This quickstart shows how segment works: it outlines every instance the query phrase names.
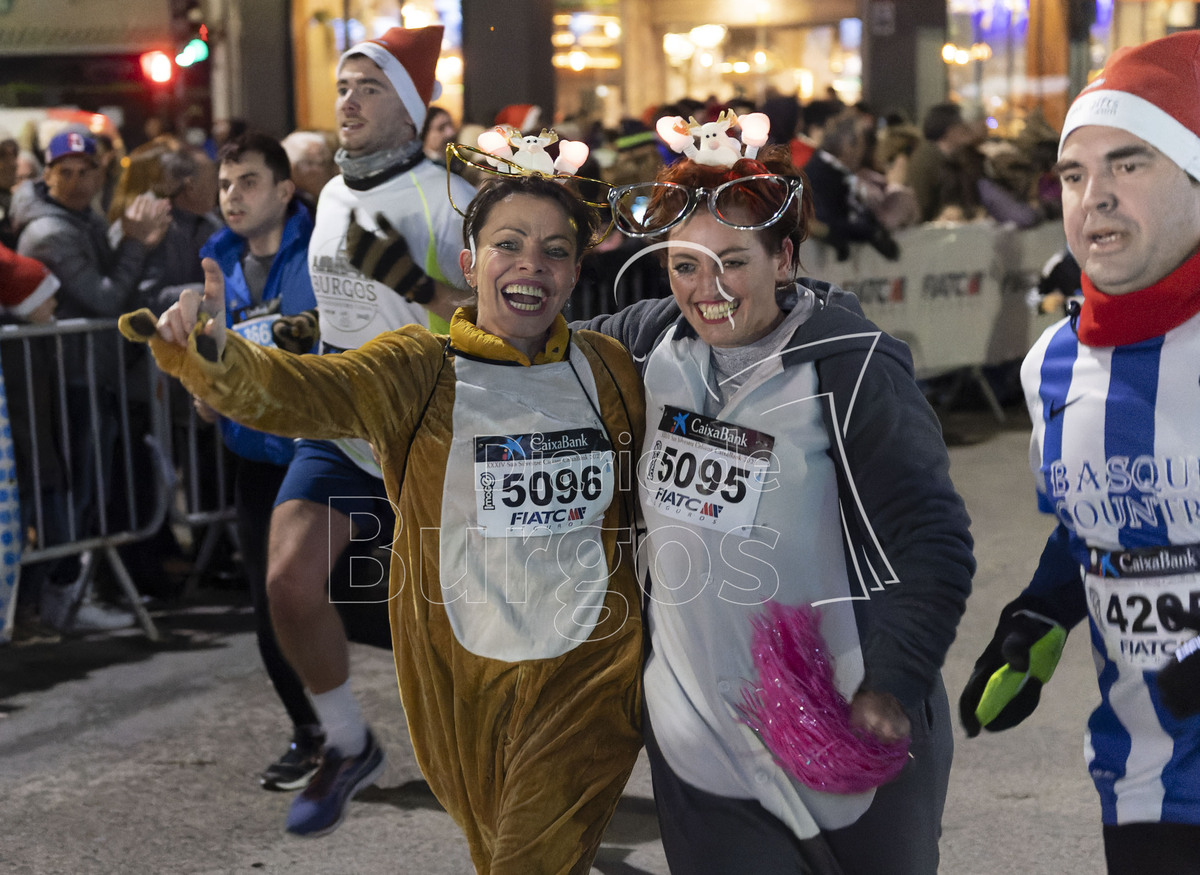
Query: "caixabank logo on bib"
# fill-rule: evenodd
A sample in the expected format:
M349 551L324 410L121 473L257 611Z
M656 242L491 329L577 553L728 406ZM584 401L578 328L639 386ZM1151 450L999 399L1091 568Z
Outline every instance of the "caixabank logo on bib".
M378 284L355 269L349 262L344 247L339 247L334 257L321 253L319 247L314 247L310 268L314 291L323 320L328 320L333 327L346 332L354 332L367 328L378 314Z

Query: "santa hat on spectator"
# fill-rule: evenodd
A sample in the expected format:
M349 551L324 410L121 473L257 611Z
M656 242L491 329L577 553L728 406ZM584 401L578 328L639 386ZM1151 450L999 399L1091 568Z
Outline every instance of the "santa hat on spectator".
M358 43L345 52L339 60L337 70L339 75L346 60L353 55L364 55L379 66L393 86L418 130L424 123L429 103L441 95L442 87L435 77L436 66L440 53L444 28L438 24L428 27L409 29L394 26L377 38Z
M1200 31L1192 30L1178 33L1137 46L1118 49L1095 80L1081 92L1068 111L1059 143L1060 155L1068 137L1078 127L1089 125L1113 127L1134 134L1152 145L1194 178L1200 179Z
M535 130L540 122L541 110L539 106L531 104L515 104L506 106L497 113L493 124L500 125L507 125L520 131L525 132Z
M24 320L56 292L60 282L38 261L19 254L0 244L0 311Z

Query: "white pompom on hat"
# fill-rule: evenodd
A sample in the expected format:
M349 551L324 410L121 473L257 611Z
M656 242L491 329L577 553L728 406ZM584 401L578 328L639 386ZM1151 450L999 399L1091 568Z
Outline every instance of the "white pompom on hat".
M1191 30L1150 41L1139 46L1117 49L1098 77L1079 94L1067 113L1059 143L1060 156L1068 138L1075 129L1088 125L1113 127L1136 135L1156 148L1194 178L1200 179L1200 31Z
M441 96L442 87L435 77L436 66L440 54L444 29L440 24L426 27L409 29L394 26L377 38L357 43L345 52L339 60L337 70L339 75L346 60L353 55L363 55L379 66L393 86L418 130L423 126L429 103Z
M19 254L0 243L0 312L8 313L20 318L26 318L45 301L56 293L59 287L59 281L49 270L36 260Z

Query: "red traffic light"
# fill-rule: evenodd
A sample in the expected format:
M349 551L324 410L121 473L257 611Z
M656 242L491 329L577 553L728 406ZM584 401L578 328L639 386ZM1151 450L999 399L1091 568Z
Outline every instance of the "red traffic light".
M155 83L167 83L171 81L174 71L171 59L165 52L156 50L144 53L140 56L141 69L145 77Z

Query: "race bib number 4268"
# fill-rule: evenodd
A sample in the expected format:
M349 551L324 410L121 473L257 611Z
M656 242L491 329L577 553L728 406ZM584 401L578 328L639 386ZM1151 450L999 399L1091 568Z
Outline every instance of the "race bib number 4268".
M1179 646L1196 635L1194 631L1180 626L1176 620L1176 611L1200 611L1200 575L1194 573L1174 576L1113 578L1089 574L1085 579L1090 613L1106 644L1111 660L1144 670L1160 670Z
M477 520L487 538L556 534L587 525L603 514L611 502L614 490L613 453L606 434L597 428L583 427L564 431L475 437L475 472Z
M725 532L741 530L752 526L769 469L774 440L771 435L667 405L653 440L643 478L650 505L664 515Z

